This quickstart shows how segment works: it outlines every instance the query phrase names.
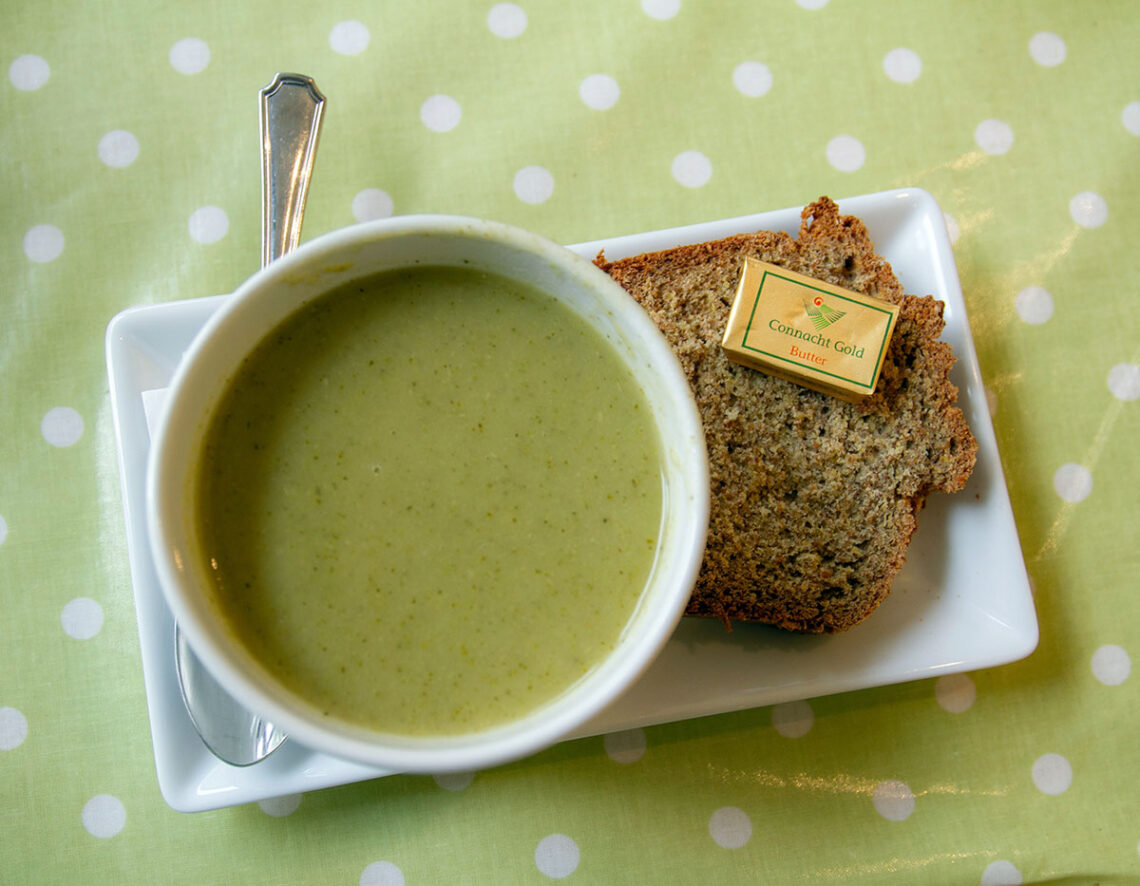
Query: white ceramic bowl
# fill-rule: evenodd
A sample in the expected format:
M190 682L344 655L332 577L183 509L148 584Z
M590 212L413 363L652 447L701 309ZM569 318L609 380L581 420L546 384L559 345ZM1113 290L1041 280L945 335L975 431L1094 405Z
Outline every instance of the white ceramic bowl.
M253 275L211 319L188 350L173 380L170 399L151 451L147 481L148 528L157 572L170 610L202 662L238 701L282 727L300 744L358 762L406 772L472 771L528 755L558 740L594 716L636 680L670 636L685 607L702 558L708 514L708 478L704 436L689 386L673 353L652 321L623 289L588 261L537 235L497 223L453 216L407 216L346 228L310 242ZM257 342L303 303L350 280L387 270L414 265L459 265L492 271L534 286L562 300L604 335L634 374L651 405L662 446L664 487L662 529L656 562L635 613L612 653L564 694L515 721L480 732L437 738L391 735L321 718L314 707L288 690L231 637L210 601L210 578L195 552L192 483L205 429L230 377Z

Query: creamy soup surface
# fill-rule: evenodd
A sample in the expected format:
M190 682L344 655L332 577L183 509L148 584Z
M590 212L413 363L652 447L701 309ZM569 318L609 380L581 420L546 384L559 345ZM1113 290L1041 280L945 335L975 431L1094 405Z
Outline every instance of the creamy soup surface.
M301 309L260 345L234 377L212 426L197 475L202 554L214 561L216 602L240 640L283 683L331 717L405 735L459 734L498 724L551 700L580 679L613 647L632 613L654 562L662 505L660 450L647 401L630 374L597 332L554 298L505 278L457 268L423 268L357 280Z

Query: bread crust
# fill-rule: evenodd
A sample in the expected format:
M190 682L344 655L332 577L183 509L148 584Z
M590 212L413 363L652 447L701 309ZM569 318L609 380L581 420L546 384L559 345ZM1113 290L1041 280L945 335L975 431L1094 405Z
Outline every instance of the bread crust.
M974 468L977 445L956 402L959 391L947 378L955 359L950 344L937 340L944 326L942 302L905 294L889 264L877 254L864 224L857 217L840 215L837 204L823 196L803 210L798 239L781 232L760 231L608 262L601 253L594 262L624 287L654 319L676 353L692 387L705 428L712 494L708 546L686 614L773 624L792 631L816 633L845 631L864 620L887 596L917 526L917 515L929 493L961 490ZM901 306L876 393L852 404L729 361L719 347L745 257L751 257Z

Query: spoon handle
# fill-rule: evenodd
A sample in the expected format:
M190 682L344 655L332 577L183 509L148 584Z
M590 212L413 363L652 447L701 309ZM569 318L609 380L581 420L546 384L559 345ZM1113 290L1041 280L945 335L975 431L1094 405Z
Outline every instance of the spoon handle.
M262 267L298 246L304 208L315 158L325 103L325 99L309 76L291 73L278 73L259 94L260 128L262 147Z

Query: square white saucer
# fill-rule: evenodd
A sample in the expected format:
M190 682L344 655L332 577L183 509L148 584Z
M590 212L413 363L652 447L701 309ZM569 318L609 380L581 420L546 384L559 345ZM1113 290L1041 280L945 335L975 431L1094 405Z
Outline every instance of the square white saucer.
M944 339L953 345L958 361L951 378L960 388L960 404L979 445L977 468L965 489L954 496L933 495L920 515L919 527L891 595L868 621L841 635L800 636L757 625L736 625L730 633L714 620L684 619L656 661L633 688L571 737L580 737L993 666L1023 658L1035 649L1038 633L1035 611L942 210L925 190L903 189L841 200L840 210L863 218L878 250L890 263L908 293L931 294L946 304ZM166 801L177 811L203 811L392 774L316 753L289 740L270 758L248 768L231 767L216 760L200 741L183 706L174 669L173 628L151 561L145 524L145 480L149 443L146 403L168 385L186 347L226 295L129 309L114 317L107 330L107 360L144 675L159 786ZM783 210L570 246L590 260L603 248L609 260L758 229L798 232L800 208Z

